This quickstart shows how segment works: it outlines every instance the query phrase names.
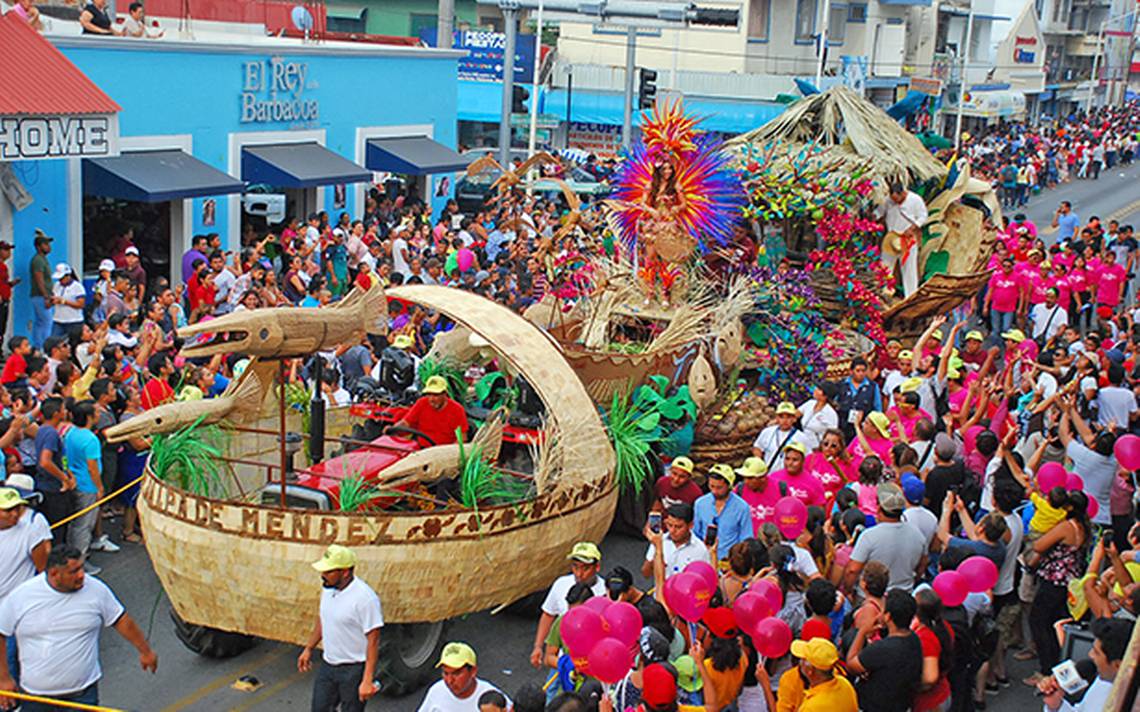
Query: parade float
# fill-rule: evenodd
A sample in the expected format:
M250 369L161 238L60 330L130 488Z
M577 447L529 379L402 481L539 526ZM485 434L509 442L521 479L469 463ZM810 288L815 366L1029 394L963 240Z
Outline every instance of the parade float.
M986 267L1001 224L1001 210L992 186L970 177L967 165L942 165L921 143L884 112L848 88L840 86L798 100L772 122L728 141L752 191L752 217L762 245L775 245L798 264L820 266L820 257L832 258L813 271L813 285L832 319L878 313L886 337L914 336L921 331L932 315L948 312L975 295L988 278ZM869 225L848 224L887 200L887 186L894 181L922 196L930 214L918 246L920 289L902 300L895 297L888 275L877 274L874 265L880 252L900 249L893 235ZM881 342L877 333L870 340Z
M446 621L464 614L501 606L546 586L564 570L565 552L578 540L600 541L612 520L615 506L614 453L593 403L554 343L533 325L501 305L459 290L432 286L408 286L388 291L388 298L436 310L478 336L499 361L528 382L545 407L546 418L529 443L528 472L510 470L497 455L508 446L502 423L489 418L467 445L435 445L422 434L399 427L371 442L355 443L335 458L306 467L294 463L301 425L286 407L284 393L285 359L307 357L348 338L342 331L367 330L386 313L380 288L350 294L340 305L319 309L260 309L232 314L179 330L188 357L238 351L253 359L222 398L200 401L188 422L184 403L165 404L108 431L111 441L146 435L155 439L138 503L148 553L172 607L179 639L198 653L217 656L237 654L257 637L303 645L312 629L320 588L310 566L331 542L353 547L360 558L356 573L376 590L384 603L386 625L378 671L383 689L392 695L410 691L433 675ZM460 502L437 500L428 486L437 477L456 478ZM345 411L333 409L324 421L333 442L352 425Z

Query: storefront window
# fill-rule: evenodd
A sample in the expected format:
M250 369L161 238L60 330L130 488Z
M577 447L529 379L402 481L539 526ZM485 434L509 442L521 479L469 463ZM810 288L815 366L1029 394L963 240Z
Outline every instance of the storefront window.
M121 259L122 251L131 243L139 249L141 262L150 284L160 277L170 278L171 202L146 203L88 196L84 198L82 274L87 277L97 276L99 263L104 259Z
M796 0L795 39L796 42L804 43L811 42L815 35L815 20L817 12L817 5L816 0Z
M748 35L749 39L765 41L769 40L770 16L770 12L771 0L752 0L749 4Z

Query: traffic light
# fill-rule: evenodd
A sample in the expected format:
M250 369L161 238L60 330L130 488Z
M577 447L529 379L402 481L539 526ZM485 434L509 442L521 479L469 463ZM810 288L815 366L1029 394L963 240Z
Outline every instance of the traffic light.
M524 114L528 112L525 104L530 95L530 91L523 86L514 85L512 88L512 97L511 112L515 114Z
M655 102L657 91L656 81L658 73L652 69L641 68L639 77L638 104L639 109L647 109L652 107Z

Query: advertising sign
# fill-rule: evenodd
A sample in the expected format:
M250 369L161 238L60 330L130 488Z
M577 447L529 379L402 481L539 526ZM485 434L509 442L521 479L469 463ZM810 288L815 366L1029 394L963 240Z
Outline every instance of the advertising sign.
M0 161L51 159L75 157L108 157L118 155L118 129L117 118L113 115L20 115L0 117Z
M568 146L601 156L612 156L617 154L621 145L621 127L614 125L573 122L569 125Z
M502 82L504 58L505 34L497 32L480 30L457 30L454 34L453 48L469 51L468 56L459 60L458 67L458 79L463 80ZM532 34L519 34L516 38L514 65L514 82L528 84L532 81L535 56L536 37ZM431 46L436 46L436 28L428 28L421 32L421 39Z

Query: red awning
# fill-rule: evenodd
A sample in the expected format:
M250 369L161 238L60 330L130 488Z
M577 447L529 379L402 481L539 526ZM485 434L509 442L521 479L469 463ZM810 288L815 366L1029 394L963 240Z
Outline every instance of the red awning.
M0 65L6 68L3 79L0 83L0 115L50 115L109 114L119 112L122 108L97 86L65 56L13 11L0 18Z

